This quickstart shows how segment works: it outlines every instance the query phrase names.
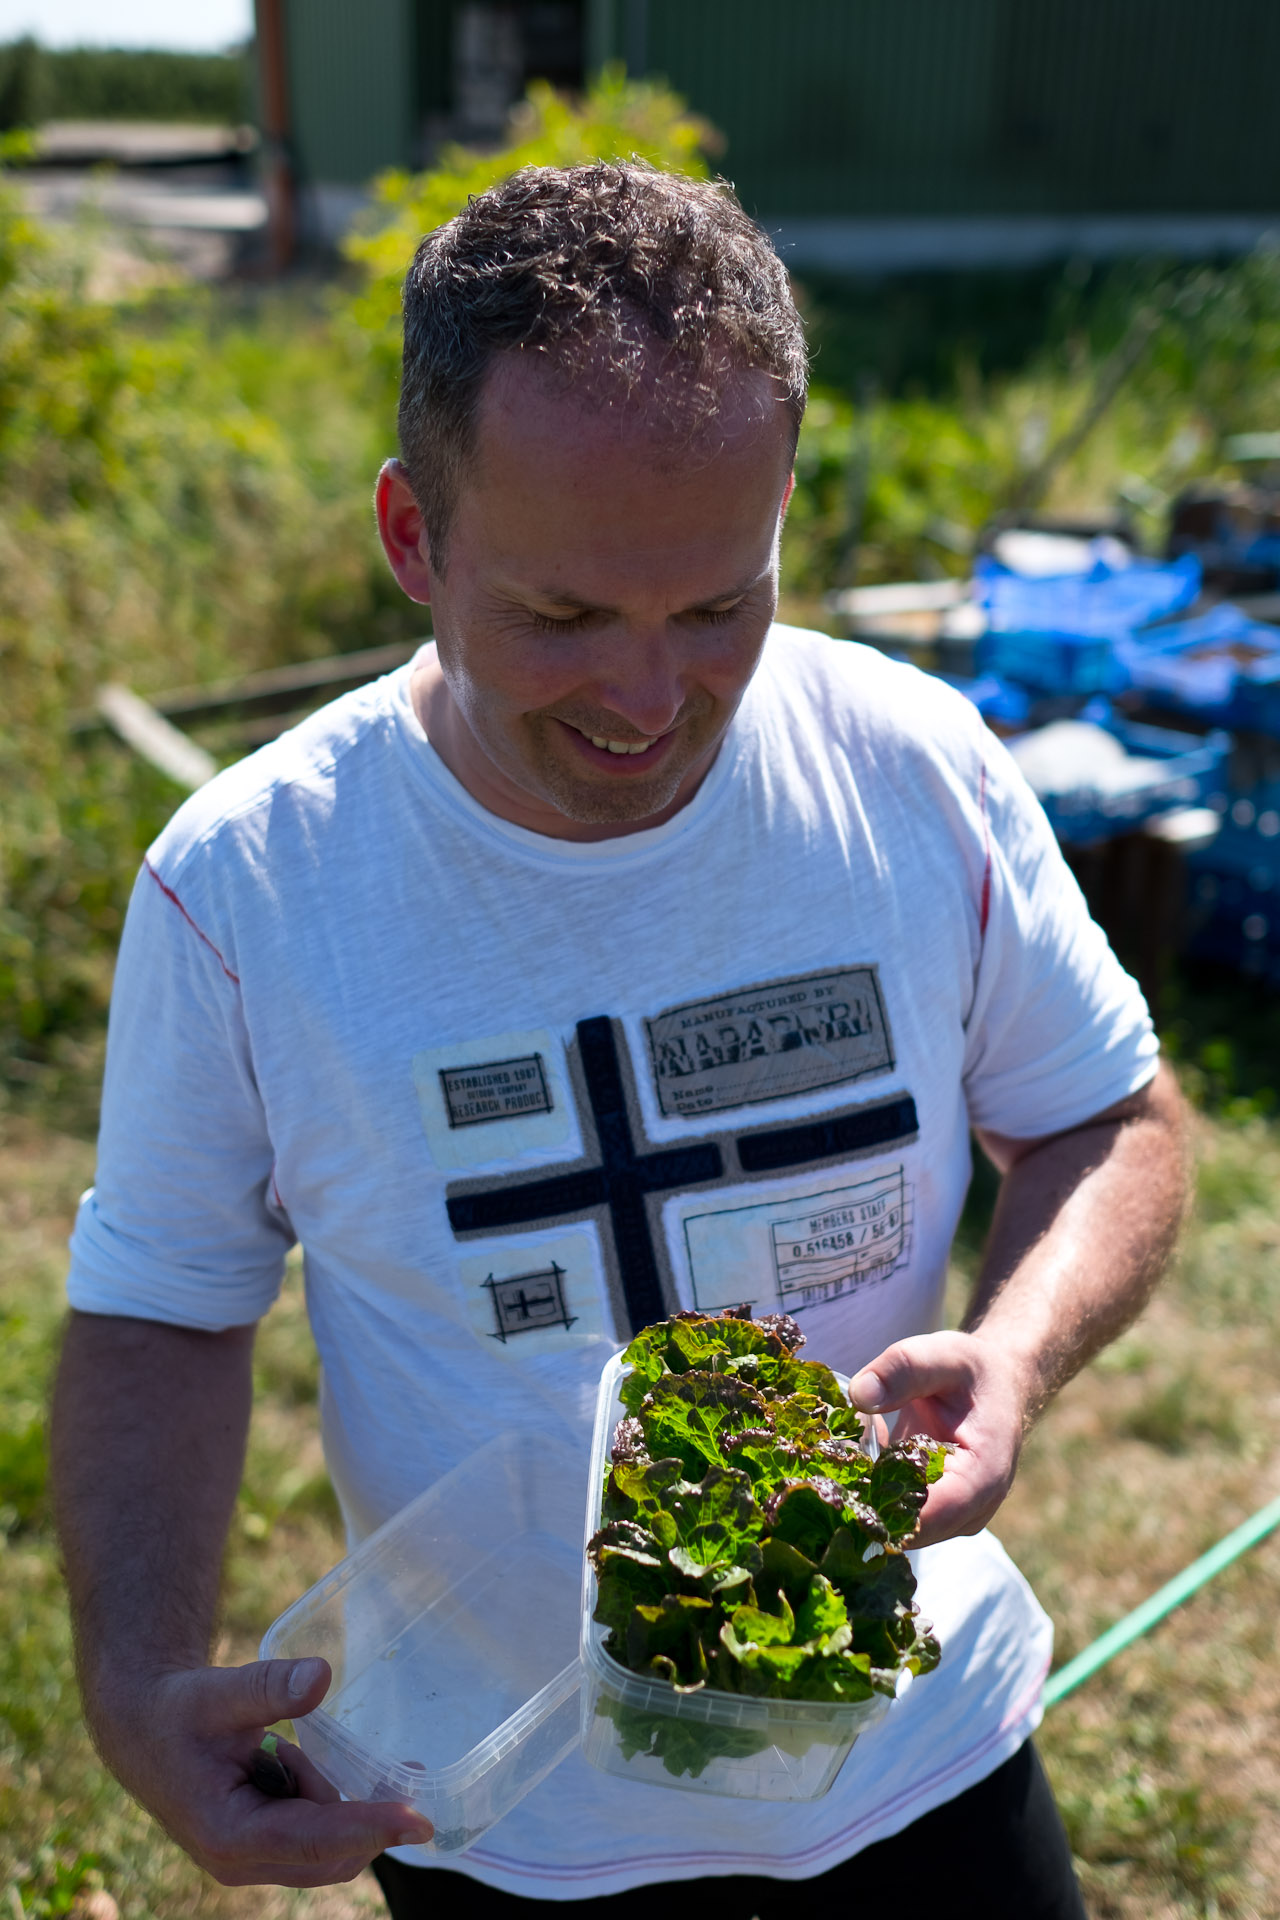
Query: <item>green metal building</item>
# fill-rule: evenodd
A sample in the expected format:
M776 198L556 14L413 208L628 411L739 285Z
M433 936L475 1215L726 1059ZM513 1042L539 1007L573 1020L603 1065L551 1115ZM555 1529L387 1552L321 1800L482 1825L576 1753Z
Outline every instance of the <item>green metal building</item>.
M727 137L721 165L747 203L807 263L861 268L1043 258L1056 252L1199 251L1247 246L1280 219L1280 0L1004 0L611 0L361 0L280 0L291 140L302 187L338 219L370 176L384 165L421 165L444 136L494 140L509 106L536 75L572 89L606 60L621 59L633 73L663 76Z

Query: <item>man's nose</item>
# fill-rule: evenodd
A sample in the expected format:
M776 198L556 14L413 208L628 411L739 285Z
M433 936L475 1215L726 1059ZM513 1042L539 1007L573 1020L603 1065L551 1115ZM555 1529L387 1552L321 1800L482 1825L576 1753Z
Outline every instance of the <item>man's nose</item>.
M593 678L593 691L602 708L625 723L637 734L652 738L672 727L686 701L684 662L665 636L627 637Z

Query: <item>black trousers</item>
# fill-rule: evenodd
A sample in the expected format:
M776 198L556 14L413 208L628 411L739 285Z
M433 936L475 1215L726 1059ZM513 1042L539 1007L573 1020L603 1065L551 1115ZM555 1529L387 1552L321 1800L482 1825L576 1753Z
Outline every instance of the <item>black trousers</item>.
M824 1874L798 1881L755 1876L729 1876L645 1886L581 1901L550 1901L497 1892L453 1870L414 1868L382 1855L372 1863L394 1920L488 1920L570 1920L584 1911L601 1920L793 1920L799 1910L819 1916L875 1914L910 1920L1086 1920L1066 1837L1038 1756L1029 1740L1013 1757L984 1780L887 1839L873 1844Z

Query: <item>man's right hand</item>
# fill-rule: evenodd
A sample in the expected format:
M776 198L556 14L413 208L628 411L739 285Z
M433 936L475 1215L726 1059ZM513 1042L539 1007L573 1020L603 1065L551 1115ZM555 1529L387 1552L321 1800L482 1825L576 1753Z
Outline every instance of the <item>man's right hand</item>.
M251 1783L251 1768L266 1729L278 1720L299 1717L320 1704L331 1681L329 1666L320 1658L168 1672L129 1692L126 1705L115 1707L99 1694L94 1720L104 1757L118 1777L201 1867L226 1886L271 1884L303 1889L351 1880L386 1846L424 1843L433 1834L431 1824L405 1804L345 1802L298 1748L281 1743L279 1753L297 1783L297 1798L276 1798L263 1793Z

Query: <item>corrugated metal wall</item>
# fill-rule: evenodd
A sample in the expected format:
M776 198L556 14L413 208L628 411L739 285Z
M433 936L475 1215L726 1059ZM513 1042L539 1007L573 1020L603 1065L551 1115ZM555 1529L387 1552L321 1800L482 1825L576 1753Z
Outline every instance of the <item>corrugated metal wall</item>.
M749 205L762 214L853 214L1268 211L1280 205L1280 4L1274 0L1145 0L788 0L612 0L612 51L619 55L642 23L648 71L663 74L729 137L723 165Z
M293 137L302 177L306 182L361 184L382 167L413 164L418 119L413 0L286 0L285 25Z
M728 136L723 166L750 207L764 216L1119 213L1265 213L1280 207L1280 0L1015 0L586 0L589 58L621 57L663 75ZM388 164L412 164L423 126L449 108L451 0L288 0L289 58L298 146L310 179L355 183Z

